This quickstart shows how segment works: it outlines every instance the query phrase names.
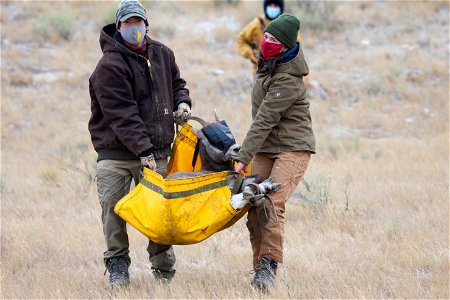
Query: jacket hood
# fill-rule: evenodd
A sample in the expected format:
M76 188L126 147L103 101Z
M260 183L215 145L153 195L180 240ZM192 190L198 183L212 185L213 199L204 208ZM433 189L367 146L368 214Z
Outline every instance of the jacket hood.
M132 51L128 49L118 41L113 38L113 35L117 32L116 25L113 23L103 27L100 36L99 40L101 49L103 53L108 52L120 52L129 53Z
M309 71L309 69L305 60L304 57L301 47L300 47L296 56L291 60L285 63L281 63L277 65L277 69L276 72L283 72L294 75L295 76L304 76L308 75Z

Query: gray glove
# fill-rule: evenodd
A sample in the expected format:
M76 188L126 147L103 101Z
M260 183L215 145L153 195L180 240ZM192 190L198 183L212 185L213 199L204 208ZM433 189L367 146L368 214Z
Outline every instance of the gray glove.
M257 184L252 183L244 187L243 192L243 199L247 201L252 206L259 206L264 203L264 202L268 196L264 194L261 194Z
M227 151L225 155L228 158L232 160L237 160L238 156L241 146L239 144L235 144L231 146L230 147Z
M183 102L178 105L177 111L174 112L173 115L176 122L181 125L182 124L188 121L188 117L189 118L191 114L191 110L189 105L187 103Z
M141 165L150 169L154 171L155 171L157 166L156 167L156 162L154 158L153 154L148 155L150 156L140 157Z

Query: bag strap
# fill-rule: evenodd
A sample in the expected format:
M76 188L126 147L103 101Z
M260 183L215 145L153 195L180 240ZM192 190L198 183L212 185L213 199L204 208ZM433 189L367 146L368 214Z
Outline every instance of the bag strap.
M258 17L261 27L261 28L264 33L265 27L266 27L262 18L260 17Z
M197 140L196 146L194 152L194 154L192 160L192 166L194 170L196 163L196 162L198 158L199 150L199 146L200 140Z

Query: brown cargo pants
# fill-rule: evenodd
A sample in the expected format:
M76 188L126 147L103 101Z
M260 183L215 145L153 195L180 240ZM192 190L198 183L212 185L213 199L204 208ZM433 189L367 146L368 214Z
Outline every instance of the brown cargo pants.
M126 225L126 222L114 212L114 207L118 201L130 191L131 181L134 180L135 185L139 184L140 176L141 164L139 160L102 160L97 163L97 189L102 211L103 230L108 250L104 252L104 258L105 266L108 259L121 256L125 257L129 264L131 261L129 255L129 243ZM157 268L165 271L174 271L175 257L172 245L160 245L149 240L147 250L149 254L149 258L153 268ZM156 171L164 177L167 172L167 159L156 159L157 168Z
M252 168L252 173L257 174L264 179L272 177L274 181L282 184L279 190L270 194L271 201L266 200L263 205L251 208L248 213L247 222L253 253L253 265L254 269L263 257L271 258L279 263L283 262L284 223L285 209L285 204L302 178L307 168L311 155L309 151L297 151L295 152L271 153L257 153L253 159Z

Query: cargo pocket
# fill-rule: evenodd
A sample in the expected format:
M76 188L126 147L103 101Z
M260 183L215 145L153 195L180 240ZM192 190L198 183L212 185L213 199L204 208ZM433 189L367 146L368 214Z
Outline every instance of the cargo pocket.
M265 207L267 206L264 204L259 206L258 205L257 210L258 220L259 224L263 226L267 225L270 219L271 212L269 207Z
M302 151L301 150L300 155L297 159L294 170L293 175L291 179L291 185L295 187L296 186L297 186L300 181L303 177L305 173L308 166L311 154L306 151Z

